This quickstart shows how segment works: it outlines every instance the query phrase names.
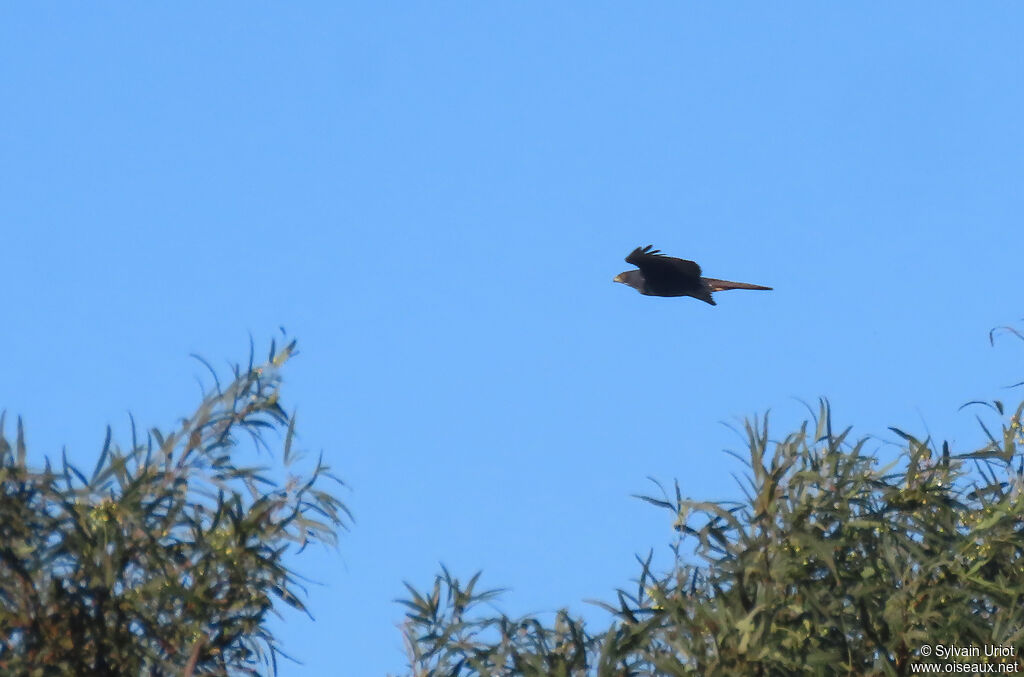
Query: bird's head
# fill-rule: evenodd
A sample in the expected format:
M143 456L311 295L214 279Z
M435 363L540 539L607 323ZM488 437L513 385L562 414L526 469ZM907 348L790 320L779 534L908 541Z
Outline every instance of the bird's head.
M613 280L614 282L621 283L634 288L642 292L644 287L645 280L640 270L632 270L619 273Z

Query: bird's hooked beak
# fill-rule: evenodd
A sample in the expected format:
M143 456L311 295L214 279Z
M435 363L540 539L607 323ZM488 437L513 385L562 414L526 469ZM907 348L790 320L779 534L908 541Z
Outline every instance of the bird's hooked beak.
M613 282L620 283L625 283L625 281L622 274L618 274L613 280Z

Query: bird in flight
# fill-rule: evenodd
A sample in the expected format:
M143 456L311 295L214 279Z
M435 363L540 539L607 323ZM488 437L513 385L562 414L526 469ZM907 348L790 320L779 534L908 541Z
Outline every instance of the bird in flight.
M716 306L711 293L734 289L771 290L771 287L702 277L700 267L696 262L663 255L659 250L654 250L652 244L645 247L638 247L625 259L627 263L637 266L638 270L625 271L614 278L614 282L622 283L634 288L644 295L669 297L682 296L690 296Z

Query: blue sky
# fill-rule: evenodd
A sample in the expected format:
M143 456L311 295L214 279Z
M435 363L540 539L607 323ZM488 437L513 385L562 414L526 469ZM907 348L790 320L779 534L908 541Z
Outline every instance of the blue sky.
M402 670L400 583L427 585L442 561L460 576L484 569L483 585L510 587L500 606L512 615L569 607L601 621L581 600L609 597L637 572L633 555L669 543L671 518L629 496L678 477L687 495L711 499L737 498L737 462L720 451L742 443L725 425L770 409L780 437L806 413L798 400L830 397L836 417L891 454L889 424L951 440L963 451L981 441L970 413L956 411L967 399L1016 398L1001 387L1020 380L1020 347L1010 340L988 347L987 331L1021 318L1020 222L1024 207L1024 8L1014 3L363 3L6 4L0 12L0 276L5 292L0 406L25 418L31 452L94 462L108 422L124 440L129 410L145 425L170 426L198 402L196 351L217 364L244 358L250 331L262 351L280 324L299 340L302 353L286 371L285 404L298 410L302 443L325 456L352 488L345 498L359 521L337 550L307 551L298 569L324 584L311 590L312 622L291 613L276 628L301 665L283 664L283 675L371 675ZM728 292L715 308L690 299L647 298L611 281L631 248L647 243L700 263L708 276L772 285L774 292Z

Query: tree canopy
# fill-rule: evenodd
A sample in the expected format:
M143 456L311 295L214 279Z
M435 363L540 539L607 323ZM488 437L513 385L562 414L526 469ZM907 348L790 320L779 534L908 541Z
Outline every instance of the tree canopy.
M122 448L109 429L94 470L87 475L64 458L56 468L48 459L42 469L29 467L23 424L19 418L13 445L6 437L0 415L0 673L14 675L139 675L260 674L275 669L281 649L266 623L276 601L304 610L302 585L284 557L291 550L316 542L332 544L351 519L345 506L324 484L337 481L321 458L309 471L296 474L295 419L279 403L280 369L295 352L294 341L278 352L272 343L267 363L234 366L231 380L223 388L212 369L214 385L194 413L169 432L151 428L140 440L132 420L131 442ZM242 464L246 455L259 459L259 464Z
M1024 406L973 402L986 442L966 452L892 428L902 445L899 454L885 461L848 428L837 429L824 399L805 424L783 437L772 436L766 416L746 422L737 502L712 502L686 495L678 482L638 498L666 512L671 522L670 564L656 567L653 552L639 557L635 582L596 604L610 614L607 625L595 628L566 608L551 616L510 617L494 609L502 591L480 589L480 573L463 582L444 567L425 591L407 583L403 632L413 676L756 675L909 675L926 657L926 645L1019 647L1024 637ZM171 430L150 429L141 439L133 424L130 444L118 444L109 428L94 469L88 475L67 460L31 468L22 421L10 440L0 419L0 673L23 675L133 675L264 674L276 671L282 649L266 623L278 602L304 611L303 589L286 556L314 542L333 544L352 516L327 483L340 484L320 458L303 472L295 446L296 420L280 405L280 370L296 351L292 341L279 351L273 343L266 363L235 366L226 386L216 378L195 412ZM1019 652L1010 655L946 657L945 663L979 663L1024 669Z
M1024 439L1021 426L1024 404L1009 412L1000 401L987 404L1002 420L996 434L983 424L988 443L965 454L892 428L905 445L898 459L884 465L866 450L867 439L853 439L850 429L834 430L829 406L823 401L814 419L773 443L766 417L745 426L747 475L741 481L743 501L713 502L685 497L679 485L639 498L668 512L674 530L672 567L659 573L652 566L652 555L641 557L635 585L618 591L613 601L597 603L611 613L610 625L594 630L567 609L548 617L513 618L492 610L499 591L478 589L479 573L464 583L443 569L427 592L408 586L404 632L412 675L547 675L907 675L927 656L924 645L1019 647L1024 639ZM1024 668L1019 652L1014 656L949 659L953 662L1015 663L1016 670Z

